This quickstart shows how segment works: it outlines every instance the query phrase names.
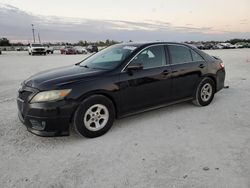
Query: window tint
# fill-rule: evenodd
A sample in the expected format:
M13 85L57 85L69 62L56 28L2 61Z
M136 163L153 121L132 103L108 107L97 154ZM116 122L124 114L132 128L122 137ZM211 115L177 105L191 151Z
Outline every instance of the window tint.
M190 51L187 47L174 45L169 45L168 47L171 55L172 63L173 64L177 64L181 63L190 62L192 61L192 59Z
M203 61L203 59L199 54L192 50L191 50L193 61Z
M165 53L164 46L152 46L154 47L150 47L144 50L135 57L131 64L139 64L143 65L143 69L147 69L151 68L158 67L165 65L166 65Z

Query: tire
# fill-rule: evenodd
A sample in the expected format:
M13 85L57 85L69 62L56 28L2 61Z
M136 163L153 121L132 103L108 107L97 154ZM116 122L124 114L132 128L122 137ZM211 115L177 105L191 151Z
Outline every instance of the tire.
M195 93L195 97L193 101L192 100L193 104L194 104L198 106L205 106L209 105L212 101L214 97L215 91L215 85L214 81L210 78L206 77L207 78L203 78L197 88Z
M112 101L106 97L101 95L93 95L84 100L79 106L74 115L73 122L73 126L76 132L83 136L87 137L88 138L93 138L98 137L104 134L112 127L115 117L115 109Z

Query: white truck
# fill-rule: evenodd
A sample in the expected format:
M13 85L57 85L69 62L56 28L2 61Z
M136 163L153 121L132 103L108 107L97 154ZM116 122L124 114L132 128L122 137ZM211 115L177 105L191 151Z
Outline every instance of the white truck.
M40 55L44 55L48 54L46 52L46 48L40 44L36 43L33 43L28 46L28 51L29 55L40 54Z

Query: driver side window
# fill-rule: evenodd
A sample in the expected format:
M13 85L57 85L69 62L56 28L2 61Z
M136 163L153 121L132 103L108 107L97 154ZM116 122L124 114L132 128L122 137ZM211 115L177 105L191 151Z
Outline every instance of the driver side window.
M130 64L133 65L138 65L138 64L143 66L143 69L147 69L159 67L166 65L165 52L164 46L153 46L145 49L136 56Z

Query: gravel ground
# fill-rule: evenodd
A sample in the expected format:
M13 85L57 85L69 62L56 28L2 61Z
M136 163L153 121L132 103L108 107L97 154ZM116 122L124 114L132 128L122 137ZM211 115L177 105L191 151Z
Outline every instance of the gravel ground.
M214 101L209 106L201 108L188 103L184 103L122 119L116 121L112 129L104 136L93 139L82 138L73 132L69 137L46 138L33 135L27 131L25 127L18 121L15 97L21 81L35 73L50 68L73 64L83 59L83 55L61 55L57 54L45 56L28 56L26 52L4 52L0 57L0 108L0 187L54 187L85 187L93 188L97 187L106 188L141 187L147 188L152 187L224 187L239 188L250 187L250 49L236 49L234 50L223 50L207 51L208 53L219 56L224 60L227 72L226 83L231 88L220 91L215 97Z

